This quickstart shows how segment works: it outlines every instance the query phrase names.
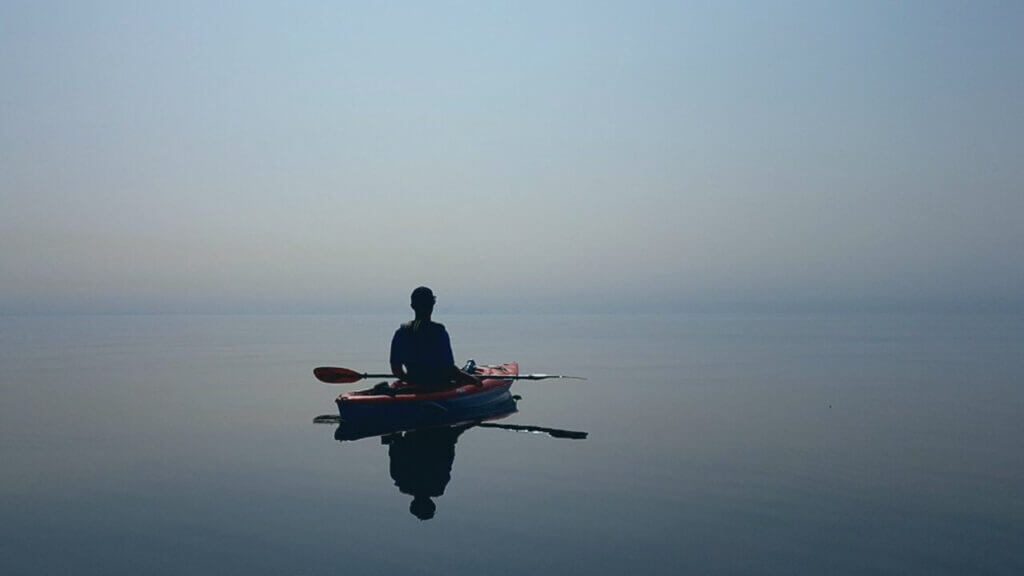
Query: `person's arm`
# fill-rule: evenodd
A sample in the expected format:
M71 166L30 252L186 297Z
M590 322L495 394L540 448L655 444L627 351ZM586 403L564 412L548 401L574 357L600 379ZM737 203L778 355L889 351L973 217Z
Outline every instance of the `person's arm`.
M451 379L459 385L470 384L476 386L483 386L482 381L478 378L463 371L455 364L451 346L449 335L442 325L442 341L444 358L444 362L451 367L450 371Z
M400 380L406 380L407 376L404 367L401 363L391 363L391 370L393 375Z
M483 382L477 377L467 373L460 369L454 364L451 365L452 371L452 377L455 382L461 385L466 384L470 384L476 386L482 386Z
M392 374L397 378L401 380L406 380L407 374L402 361L405 355L404 348L404 335L401 329L395 331L395 333L392 339L389 358Z

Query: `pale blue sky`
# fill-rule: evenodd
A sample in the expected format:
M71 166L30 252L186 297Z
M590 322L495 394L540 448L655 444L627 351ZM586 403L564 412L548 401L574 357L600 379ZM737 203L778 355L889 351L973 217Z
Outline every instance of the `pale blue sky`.
M426 283L437 291L442 309L578 310L887 304L897 307L956 305L1024 306L1024 73L1024 3L1018 2L296 2L7 2L0 2L0 311L334 311L403 309L413 286Z

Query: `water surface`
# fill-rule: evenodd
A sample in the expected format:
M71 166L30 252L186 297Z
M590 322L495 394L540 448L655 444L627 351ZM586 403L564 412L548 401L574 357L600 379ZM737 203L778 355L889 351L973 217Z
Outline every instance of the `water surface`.
M429 521L410 514L411 497L393 480L393 446L377 438L337 442L333 425L313 425L313 417L334 412L333 395L351 387L325 386L310 375L314 365L339 365L367 371L386 371L387 345L402 316L140 316L0 317L0 569L5 574L355 573L364 574L681 574L1018 574L1024 572L1024 410L1024 318L989 315L894 315L448 316L437 314L451 332L457 360L520 361L522 371L579 374L589 380L517 382L518 410L499 423L588 432L581 441L491 427L461 429L453 442L450 472Z

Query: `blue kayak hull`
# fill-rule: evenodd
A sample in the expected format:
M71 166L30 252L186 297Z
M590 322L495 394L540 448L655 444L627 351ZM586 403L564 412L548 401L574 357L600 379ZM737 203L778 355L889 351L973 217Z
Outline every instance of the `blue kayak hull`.
M356 417L350 416L340 422L335 432L335 439L341 441L355 440L375 436L385 436L395 433L466 424L476 424L481 422L501 419L517 411L517 400L508 392L488 402L476 402L472 404L446 405L444 410L425 408L421 410L410 406L396 411L372 413L367 411Z

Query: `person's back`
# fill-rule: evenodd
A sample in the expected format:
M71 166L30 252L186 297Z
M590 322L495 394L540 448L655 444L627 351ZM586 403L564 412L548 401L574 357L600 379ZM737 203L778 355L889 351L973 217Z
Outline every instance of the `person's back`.
M452 374L451 368L454 364L449 335L443 325L429 320L406 322L396 331L392 341L391 354L391 364L402 364L406 370L405 379L417 385L433 387L443 386L450 381Z
M444 387L450 385L453 379L463 383L481 384L478 379L459 370L455 364L448 333L444 326L431 320L431 316L436 300L430 288L420 287L413 291L411 298L411 306L415 312L415 320L404 324L395 332L391 345L390 362L393 374L397 377L418 386L429 387Z

